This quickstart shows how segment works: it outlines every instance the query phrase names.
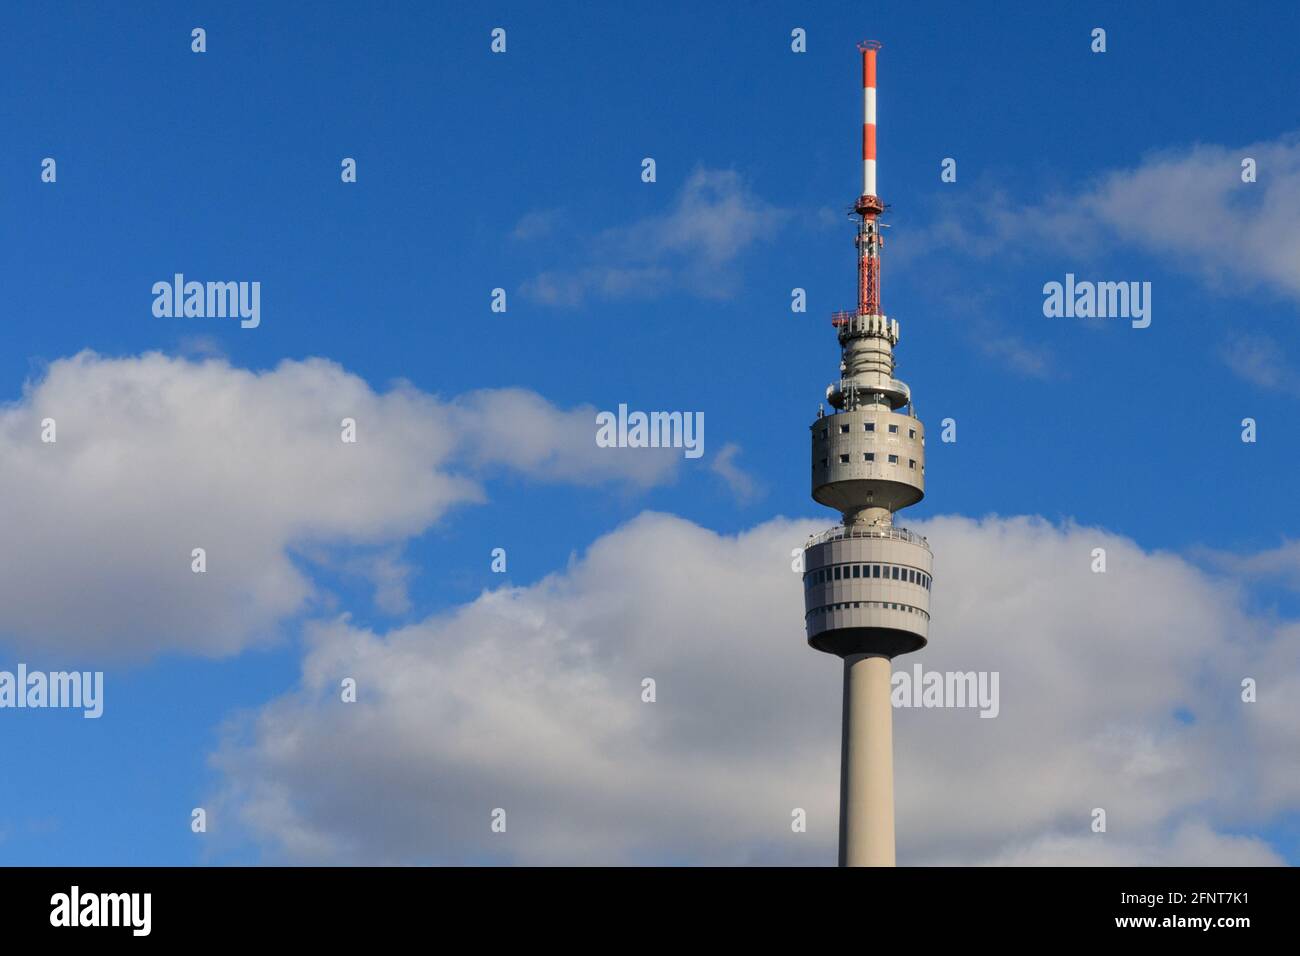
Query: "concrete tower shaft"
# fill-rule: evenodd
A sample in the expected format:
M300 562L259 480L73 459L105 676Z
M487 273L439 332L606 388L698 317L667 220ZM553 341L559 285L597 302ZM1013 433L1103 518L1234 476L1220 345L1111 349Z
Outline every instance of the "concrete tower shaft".
M841 353L839 381L826 388L832 414L820 410L811 428L812 498L840 512L843 523L809 539L804 550L805 631L810 646L844 658L844 689L840 853L841 865L894 865L894 851L890 659L924 647L928 642L933 556L925 539L893 524L893 514L920 501L925 493L925 432L915 414L910 388L895 376L894 349L899 340L899 323L885 317L880 306L881 222L885 206L876 193L876 56L881 44L869 40L858 46L863 58L863 193L855 202L858 285L857 309L832 314Z
M874 655L856 655L844 658L843 719L839 866L895 866L892 745L891 669L888 657Z

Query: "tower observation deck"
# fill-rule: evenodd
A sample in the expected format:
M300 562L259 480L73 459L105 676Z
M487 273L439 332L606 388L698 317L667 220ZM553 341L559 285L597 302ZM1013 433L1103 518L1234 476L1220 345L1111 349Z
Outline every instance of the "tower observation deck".
M844 737L841 794L840 865L894 865L890 659L927 645L933 556L925 539L894 524L894 514L922 500L925 490L925 430L915 413L910 387L895 377L894 349L899 342L899 324L885 315L880 305L881 218L886 207L876 193L876 57L880 44L869 40L859 45L864 70L863 192L854 205L858 262L858 306L831 315L841 352L839 379L825 390L831 413L820 410L811 427L811 492L814 500L841 513L842 523L806 542L804 557L805 625L809 645L845 659Z

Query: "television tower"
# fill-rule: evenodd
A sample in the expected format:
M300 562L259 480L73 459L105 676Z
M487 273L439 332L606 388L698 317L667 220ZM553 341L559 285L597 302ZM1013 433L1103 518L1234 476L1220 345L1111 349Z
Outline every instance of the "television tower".
M812 498L842 513L842 523L810 539L805 547L805 617L808 644L844 659L839 865L844 866L891 866L895 864L891 689L891 658L926 646L933 558L926 539L893 524L894 513L921 500L924 494L924 428L916 416L908 386L894 377L893 349L899 339L899 324L883 315L880 302L881 215L886 211L876 187L876 65L878 41L861 42L864 93L863 190L852 210L857 219L858 295L857 310L832 313L841 351L840 380L826 389L831 415L820 408L812 432Z

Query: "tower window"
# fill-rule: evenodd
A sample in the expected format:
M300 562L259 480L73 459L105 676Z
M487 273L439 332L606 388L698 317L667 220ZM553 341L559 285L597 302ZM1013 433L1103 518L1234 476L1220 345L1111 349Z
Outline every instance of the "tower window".
M898 425L894 424L890 424L888 427L889 433L894 434L898 433Z
M856 579L861 577L861 566L855 565L852 568L852 577Z
M913 470L915 470L916 466L916 461L914 460L909 460L909 468Z
M845 434L849 433L850 429L850 426L846 424L840 426L840 433Z
M864 453L864 460L868 462L872 462L876 459L874 453Z
M916 439L916 433L915 429L909 429L909 439Z
M840 463L845 464L849 463L850 457L848 454L843 454L839 456L840 460Z
M875 422L867 422L864 427L866 432L875 432Z
M890 464L897 464L900 458L896 455L892 454L887 457Z
M834 580L841 580L841 569L838 565L834 569Z
M899 573L900 569L897 567L891 567L891 580L899 580Z
M881 565L872 565L872 578L881 578Z

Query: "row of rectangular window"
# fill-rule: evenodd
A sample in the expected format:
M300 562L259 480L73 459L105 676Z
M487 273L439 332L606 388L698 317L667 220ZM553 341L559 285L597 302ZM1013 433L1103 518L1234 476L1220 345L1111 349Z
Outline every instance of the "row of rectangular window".
M838 565L809 572L805 576L805 583L807 587L845 579L880 578L915 584L930 590L932 580L929 575L911 568L889 565L858 565Z
M851 430L851 426L847 424L843 424L839 426L840 434L849 434ZM867 432L875 432L875 422L866 422L863 429ZM890 434L897 434L900 427L896 424L888 424L888 430ZM916 430L909 427L908 434L909 439L916 439ZM828 437L828 430L824 428L820 437L824 439Z
M835 610L859 609L863 607L878 607L920 614L928 620L930 616L927 612L910 605L895 603L866 601L868 602L848 602L824 606L812 609L805 616L819 615L828 613Z
M876 457L874 452L863 453L863 460L867 462L874 462ZM899 464L899 456L894 454L888 454L888 463L893 464ZM840 454L839 458L840 464L848 464L850 461L850 454ZM917 463L915 459L909 459L909 469L916 469ZM827 467L829 462L828 458L822 458L822 467Z

